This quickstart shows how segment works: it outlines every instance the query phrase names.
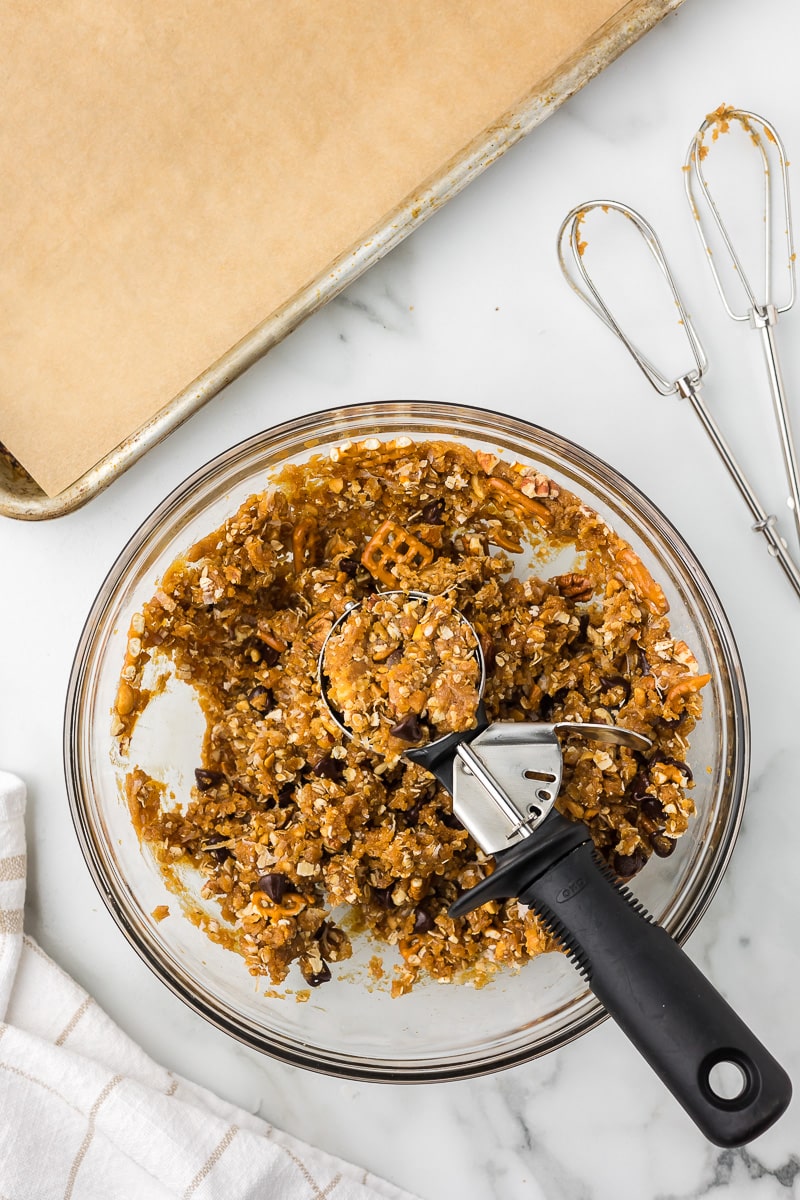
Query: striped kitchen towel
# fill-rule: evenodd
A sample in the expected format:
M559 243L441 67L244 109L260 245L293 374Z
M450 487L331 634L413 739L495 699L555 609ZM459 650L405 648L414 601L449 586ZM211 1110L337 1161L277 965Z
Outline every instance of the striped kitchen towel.
M0 773L0 1200L212 1200L414 1200L400 1189L269 1126L265 1122L155 1064L23 930L25 879L24 786L13 774Z

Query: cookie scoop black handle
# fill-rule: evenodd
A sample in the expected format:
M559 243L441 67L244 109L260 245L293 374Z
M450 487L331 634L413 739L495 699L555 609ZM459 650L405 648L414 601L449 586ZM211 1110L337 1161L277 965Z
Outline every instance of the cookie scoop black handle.
M792 1085L785 1071L676 943L601 864L589 842L583 842L519 891L519 899L533 908L559 938L585 976L593 992L709 1140L723 1147L739 1146L757 1137L778 1119L791 1101ZM733 1098L724 1098L714 1090L714 1068L721 1063L733 1063L741 1075L741 1091Z

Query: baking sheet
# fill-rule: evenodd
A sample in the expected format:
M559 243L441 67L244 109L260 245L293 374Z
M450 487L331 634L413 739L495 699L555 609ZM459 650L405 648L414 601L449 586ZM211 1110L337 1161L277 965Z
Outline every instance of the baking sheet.
M0 458L0 510L23 518L56 515L82 503L378 258L680 1L619 5L618 0L523 0L502 6L410 0L401 8L348 0L325 6L240 0L225 6L198 5L188 29L176 0L98 6L90 0L68 0L43 12L12 3L0 20L17 49L19 68L0 88L7 117L0 139L0 160L10 168L1 277L0 436L34 478ZM15 161L20 140L39 151Z

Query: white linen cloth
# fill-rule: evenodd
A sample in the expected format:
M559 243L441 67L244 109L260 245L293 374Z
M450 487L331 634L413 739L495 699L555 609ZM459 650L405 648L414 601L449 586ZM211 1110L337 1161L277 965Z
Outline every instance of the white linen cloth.
M25 878L24 785L14 776L0 770L0 1200L212 1200L414 1200L404 1191L298 1140L156 1064L112 1022L85 991L63 971L23 931Z

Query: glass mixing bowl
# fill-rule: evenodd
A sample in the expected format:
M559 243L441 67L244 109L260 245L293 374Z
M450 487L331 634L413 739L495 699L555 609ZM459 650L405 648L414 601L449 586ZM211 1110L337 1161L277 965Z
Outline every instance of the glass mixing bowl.
M385 402L321 412L265 431L221 454L180 485L146 520L122 551L97 596L80 639L69 686L65 722L66 773L72 813L84 855L98 889L123 933L165 984L206 1019L248 1045L296 1065L346 1077L391 1081L449 1080L501 1069L551 1051L594 1027L606 1015L573 966L560 953L541 956L516 973L502 973L481 990L462 985L418 984L409 995L394 999L368 975L370 957L387 949L363 939L334 981L315 989L306 1003L272 993L267 980L251 977L239 955L213 943L181 914L147 848L139 844L121 786L124 765L113 756L110 720L131 617L152 595L160 575L179 553L221 524L248 495L263 490L274 470L350 439L408 437L456 440L539 468L590 504L632 546L664 589L670 604L672 630L695 650L702 672L711 672L702 720L694 732L689 758L694 773L697 814L671 857L651 860L633 883L634 892L679 942L685 940L709 904L731 854L742 815L749 759L749 723L741 664L725 614L698 561L667 519L625 479L579 446L525 421L466 406L420 402ZM188 797L205 724L190 687L176 683L148 707L138 723L131 757L180 797ZM174 915L158 923L151 914L158 906L172 903Z

